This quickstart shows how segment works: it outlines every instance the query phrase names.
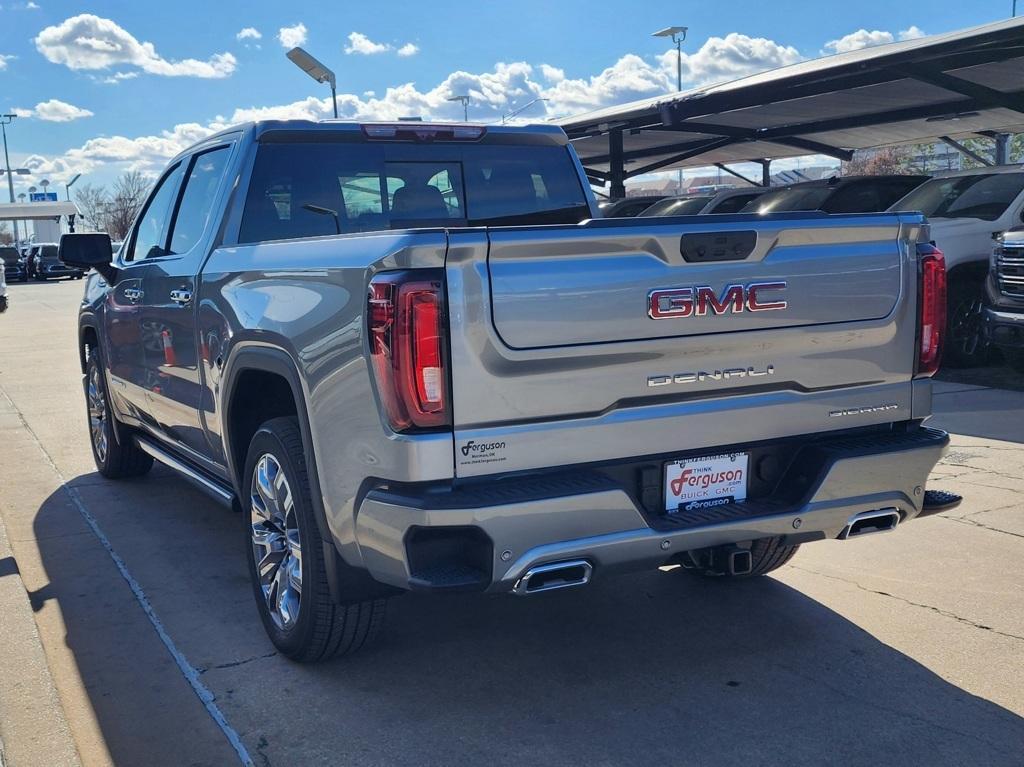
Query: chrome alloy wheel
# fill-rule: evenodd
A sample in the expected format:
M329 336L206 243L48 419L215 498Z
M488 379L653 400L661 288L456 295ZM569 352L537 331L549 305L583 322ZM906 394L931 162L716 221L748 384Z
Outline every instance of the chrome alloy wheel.
M270 614L278 628L286 631L294 625L299 616L302 587L302 560L298 518L291 489L279 462L273 455L266 453L258 459L251 483L251 530L252 550L261 589Z
M107 409L99 365L93 365L90 370L87 386L87 401L91 438L98 461L102 464L106 460L108 449L108 440L106 427L107 415Z

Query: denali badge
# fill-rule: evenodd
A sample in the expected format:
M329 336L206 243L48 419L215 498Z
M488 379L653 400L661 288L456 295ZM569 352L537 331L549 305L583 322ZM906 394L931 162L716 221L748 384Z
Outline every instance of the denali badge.
M744 285L734 284L726 286L720 298L710 286L653 289L648 293L648 315L656 320L715 314L768 311L785 309L788 305L786 300L765 300L759 295L766 292L784 290L787 286L785 280Z
M769 365L762 369L752 367L679 373L672 375L662 375L650 376L647 380L648 387L655 387L673 384L687 384L701 382L708 380L718 381L752 377L772 376L775 372L774 365Z

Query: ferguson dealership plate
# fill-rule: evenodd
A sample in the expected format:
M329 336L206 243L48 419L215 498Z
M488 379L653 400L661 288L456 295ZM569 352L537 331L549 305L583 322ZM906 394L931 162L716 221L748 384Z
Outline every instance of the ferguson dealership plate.
M683 459L667 463L665 467L665 504L667 513L674 513L708 508L745 500L747 495L749 455L745 452Z

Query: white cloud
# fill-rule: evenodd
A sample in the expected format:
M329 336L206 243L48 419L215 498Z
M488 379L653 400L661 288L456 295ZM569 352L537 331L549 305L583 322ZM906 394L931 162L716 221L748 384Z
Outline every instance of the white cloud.
M730 33L723 37L709 37L696 52L689 54L684 53L682 59L682 77L684 85L702 86L736 79L767 70L796 63L803 58L797 49L765 38L753 37L737 33ZM669 50L660 56L660 63L674 90L676 75L676 50Z
M902 30L898 32L898 40L905 40L918 39L927 36L927 33L920 29L920 28L912 24L908 29Z
M15 109L14 113L21 117L34 117L42 121L55 122L68 122L93 116L93 112L56 99L51 99L47 101L38 103L33 109Z
M865 29L861 29L835 40L830 41L825 44L823 52L828 53L843 53L892 42L896 39L891 32L879 30L869 31Z
M410 42L403 45L397 49L397 55L400 57L410 57L415 55L421 50L418 46Z
M293 26L280 28L278 32L278 39L282 46L289 49L294 47L303 45L307 39L307 27L301 22Z
M566 79L564 70L547 64L541 64L540 67L543 77L550 83L557 83Z
M203 78L221 78L229 76L235 70L236 60L231 53L217 53L205 61L195 59L169 60L158 55L152 43L141 42L113 21L90 14L81 14L67 19L59 25L46 27L35 39L36 48L51 62L64 65L73 70L96 70L121 65L131 65L151 74L163 76L183 76Z
M246 39L258 40L262 39L262 35L255 27L245 27L236 34L236 40L248 40Z
M16 55L10 55L0 54L0 71L5 70L8 66L8 62L16 58Z
M349 44L344 48L345 54L373 55L388 52L393 48L389 45L372 41L365 35L359 32L351 32L348 36Z

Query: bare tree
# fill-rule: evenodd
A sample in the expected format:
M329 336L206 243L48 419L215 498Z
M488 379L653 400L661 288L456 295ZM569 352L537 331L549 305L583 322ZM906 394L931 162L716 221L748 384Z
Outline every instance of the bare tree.
M905 147L885 147L877 149L856 151L852 159L848 162L842 163L843 175L893 175L904 171L907 163L907 151Z
M0 222L0 245L12 245L14 239L9 229L7 222Z
M107 209L106 228L112 239L117 240L123 240L127 235L130 227L144 203L150 188L150 181L145 175L138 171L130 171L121 175L114 183L109 198L109 205Z
M107 220L111 199L106 189L91 183L85 183L78 188L75 195L75 200L81 214L82 229L89 231L103 232L108 230Z

